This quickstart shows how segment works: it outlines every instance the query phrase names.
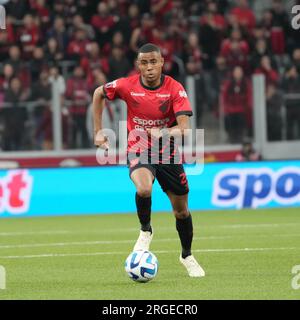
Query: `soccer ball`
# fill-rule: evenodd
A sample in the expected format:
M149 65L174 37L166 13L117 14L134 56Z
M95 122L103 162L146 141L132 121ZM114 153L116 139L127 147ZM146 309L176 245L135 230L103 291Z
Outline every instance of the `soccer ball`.
M155 255L149 251L145 251L139 250L141 251L133 251L127 258L125 264L125 270L131 279L138 282L147 282L155 277L158 271L158 261Z

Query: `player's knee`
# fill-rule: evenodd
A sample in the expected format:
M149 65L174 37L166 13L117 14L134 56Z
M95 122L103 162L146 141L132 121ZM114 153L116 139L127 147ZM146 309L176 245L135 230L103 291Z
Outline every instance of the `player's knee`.
M137 187L137 192L140 197L150 197L152 192L152 186L148 186L144 185L146 186L141 186Z
M174 214L177 219L184 219L188 217L190 213L189 212L187 209L183 209L181 210L174 210Z

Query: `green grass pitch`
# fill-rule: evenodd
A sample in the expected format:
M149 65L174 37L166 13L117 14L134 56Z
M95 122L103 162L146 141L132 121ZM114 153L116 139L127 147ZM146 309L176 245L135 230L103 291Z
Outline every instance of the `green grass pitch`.
M284 209L193 212L194 232L193 253L206 271L206 278L189 278L184 268L179 262L180 244L175 227L175 220L171 213L164 212L152 214L152 224L154 228L154 238L150 249L159 259L159 269L157 277L148 283L136 283L129 279L124 270L124 263L133 246L140 230L136 214L74 216L0 219L0 264L6 268L6 290L0 290L0 300L5 299L101 299L105 300L120 299L165 299L169 300L186 299L300 299L300 289L296 290L292 288L292 267L300 264L300 208L295 208Z

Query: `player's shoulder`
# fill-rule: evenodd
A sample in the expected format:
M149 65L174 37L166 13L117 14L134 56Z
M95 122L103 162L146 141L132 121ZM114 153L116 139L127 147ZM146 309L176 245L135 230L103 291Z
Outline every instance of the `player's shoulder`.
M187 97L187 95L186 91L184 87L181 83L170 76L167 76L166 74L165 79L166 83L166 87L169 89L173 96L173 97L177 97L178 95L181 97Z
M122 77L114 80L105 84L105 88L112 87L119 87L125 85L131 84L135 84L138 80L139 79L139 75L137 74L132 75L127 77Z
M127 82L129 84L135 84L139 82L140 74L138 73L136 74L135 74L122 78L124 82Z

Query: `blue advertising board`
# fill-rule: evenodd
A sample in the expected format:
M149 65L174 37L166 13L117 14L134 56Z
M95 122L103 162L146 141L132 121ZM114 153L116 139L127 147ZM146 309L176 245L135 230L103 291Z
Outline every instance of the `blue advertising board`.
M0 170L0 217L21 216L19 217L62 215L89 214L105 214L135 212L135 188L128 174L128 168L124 166L107 166L103 167L66 168L44 169L36 169ZM300 161L279 161L275 162L220 163L210 164L205 164L202 174L188 175L188 180L190 189L189 200L189 206L190 210L258 208L270 208L286 206L300 206ZM153 211L171 211L171 206L167 197L161 190L157 180L153 187Z

